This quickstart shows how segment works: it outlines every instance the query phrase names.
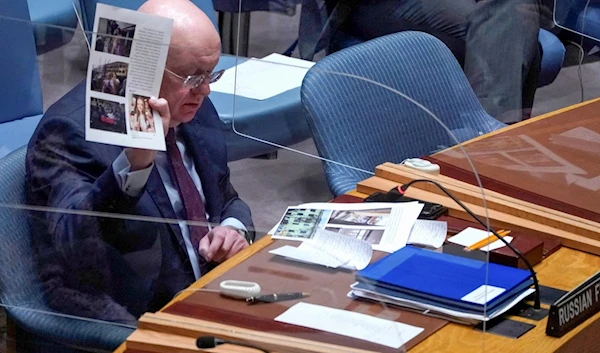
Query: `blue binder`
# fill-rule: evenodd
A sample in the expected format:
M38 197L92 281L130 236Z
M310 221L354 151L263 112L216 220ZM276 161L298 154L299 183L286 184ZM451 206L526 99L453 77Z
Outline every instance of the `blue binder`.
M482 310L485 305L492 307L512 296L525 290L531 285L530 272L525 270L456 256L417 248L411 246L407 246L370 265L357 273L356 277L358 281L429 300L445 303L452 306L474 310ZM493 293L494 289L502 292L495 296L490 295L486 298L480 296L479 301L474 300L476 293L485 291L485 285L494 287L487 287L488 293Z
M409 300L428 305L433 305L442 309L459 310L464 313L479 315L484 315L491 316L518 297L521 293L520 292L506 298L502 301L495 301L493 306L488 306L485 311L478 309L474 309L458 308L452 305L431 300L427 300L423 298L377 286L372 286L368 284L360 282L358 282L350 288L365 291L374 292L380 295Z

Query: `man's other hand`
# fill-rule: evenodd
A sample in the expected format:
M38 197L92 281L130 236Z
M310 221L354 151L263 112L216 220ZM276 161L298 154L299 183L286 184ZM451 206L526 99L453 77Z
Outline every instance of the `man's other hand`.
M223 226L216 226L202 238L199 244L199 253L209 262L221 262L228 259L240 251L248 246L246 239L235 230L229 227Z
M126 148L125 153L129 162L131 165L131 172L147 168L151 165L155 158L157 151L152 150L133 148ZM168 103L164 98L157 99L153 97L148 102L151 108L157 112L160 116L162 121L164 135L167 135L171 118Z

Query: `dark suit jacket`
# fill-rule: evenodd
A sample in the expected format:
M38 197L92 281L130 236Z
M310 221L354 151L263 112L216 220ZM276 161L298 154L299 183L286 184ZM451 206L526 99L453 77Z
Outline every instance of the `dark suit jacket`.
M26 163L27 171L27 197L29 205L46 206L57 210L31 212L32 237L39 266L40 278L49 305L57 310L71 314L118 322L133 323L144 312L157 310L176 294L194 281L194 275L178 224L164 222L163 218L172 219L176 218L156 166L152 171L145 188L139 197L132 198L122 192L113 174L112 163L123 149L119 147L85 141L85 85L82 83L47 110L29 144ZM228 217L235 217L250 228L252 224L249 208L238 196L230 182L225 143L220 120L210 100L206 98L193 120L181 127L187 149L193 157L206 196L206 208L212 222L217 223Z

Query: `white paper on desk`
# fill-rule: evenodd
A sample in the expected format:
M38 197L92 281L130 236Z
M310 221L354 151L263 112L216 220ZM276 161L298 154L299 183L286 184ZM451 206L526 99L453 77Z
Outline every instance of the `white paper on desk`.
M316 264L334 268L341 267L360 270L364 269L370 262L373 250L368 242L348 236L323 230L318 230L312 239L303 242L297 247L287 245L270 251L270 253L286 257L286 258L302 262Z
M484 230L469 227L452 237L448 239L449 242L467 247L487 238L490 234L489 232ZM494 250L504 247L506 245L500 240L496 240L490 244L479 249L480 250L488 252ZM503 239L510 243L513 238L509 236L505 236Z
M273 53L261 59L261 60L266 61L271 63L275 63L294 66L309 69L316 63L314 62L292 57L287 56L277 53Z
M282 256L288 259L306 263L314 264L332 268L337 268L344 265L345 262L341 259L336 258L322 251L313 251L305 248L303 249L289 245L284 246L268 251L272 254Z
M296 304L282 314L275 318L275 321L306 327L354 338L379 344L393 348L399 348L406 343L422 332L423 328L374 317L369 315L301 302Z
M443 221L427 220L421 220L417 219L414 224L409 237L408 242L409 244L422 245L434 248L440 248L443 244L447 235L447 222Z
M317 229L323 229L358 238L369 242L374 250L393 252L403 247L407 244L411 229L423 207L423 203L413 202L405 203L366 203L354 204L332 203L310 203L288 208L280 221L270 232L275 239L296 240L304 241L312 238ZM298 223L302 224L302 226L295 225Z
M393 232L393 242L387 245L387 249L380 249L384 251L393 252L405 247L409 240L411 231L421 212L424 206L424 203L414 202L408 203L400 203L403 207L398 209L401 212L395 213L396 217L392 217L392 222L390 222L390 228Z
M260 59L252 58L235 67L227 69L225 73L221 79L211 85L211 91L237 95L252 99L260 100L264 100L301 86L304 77L309 68L313 66L314 62L288 57L275 53Z

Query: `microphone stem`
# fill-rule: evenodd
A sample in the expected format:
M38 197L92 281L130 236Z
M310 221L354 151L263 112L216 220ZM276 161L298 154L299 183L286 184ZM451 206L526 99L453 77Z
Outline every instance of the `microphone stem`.
M417 179L409 182L409 183L402 185L399 189L402 194L413 184L419 182L427 182L435 185L463 209L480 224L493 234L516 254L525 264L531 273L534 284L535 291L534 300L534 309L537 310L541 309L539 286L538 280L535 272L532 266L525 256L495 231L484 222L458 199L447 190L447 189L437 182L433 180L423 179Z
M203 336L198 338L196 342L196 346L200 349L211 349L223 344L229 344L248 348L259 351L263 353L270 353L269 351L251 344L240 342L220 339L216 337L212 336Z
M270 352L266 350L256 346L239 342L229 341L225 341L224 343L235 345L242 347L244 347L254 349L264 353L270 353Z

